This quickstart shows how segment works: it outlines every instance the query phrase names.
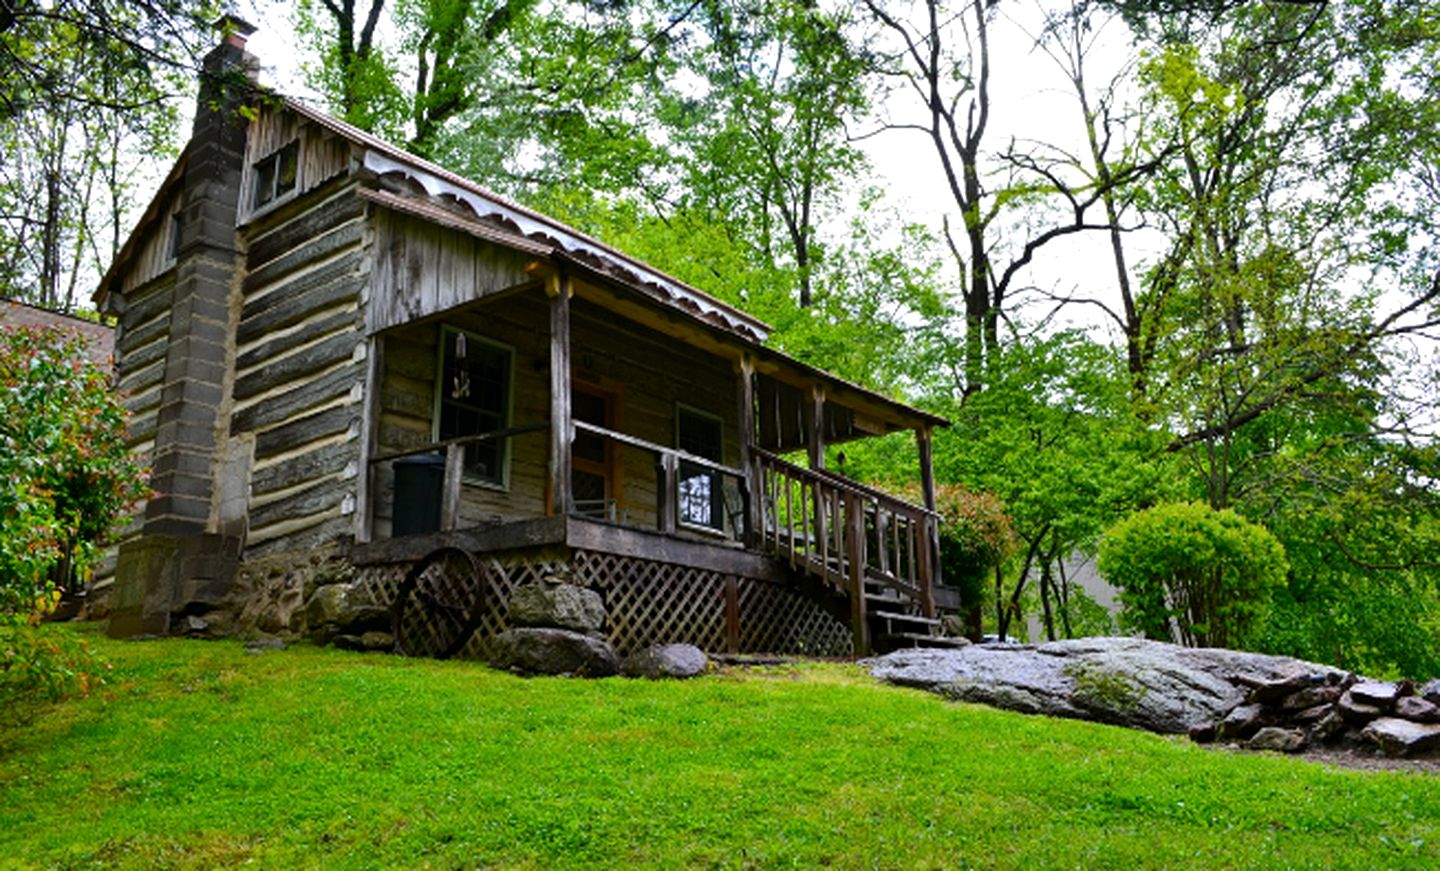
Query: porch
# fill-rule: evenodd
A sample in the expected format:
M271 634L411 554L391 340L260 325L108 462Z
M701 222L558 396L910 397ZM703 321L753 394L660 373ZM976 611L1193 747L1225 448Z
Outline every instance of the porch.
M550 272L506 292L386 326L372 334L354 563L394 586L398 569L448 546L475 555L486 568L475 601L495 632L504 628L503 604L517 581L558 566L581 573L589 584L611 591L614 640L622 650L646 640L688 640L714 651L776 650L776 645L833 653L868 653L876 627L899 619L926 631L951 601L940 582L936 515L825 469L826 445L903 428L914 429L926 501L934 506L929 450L931 426L944 422L862 390L751 342L699 328L610 286ZM781 456L805 450L808 468Z

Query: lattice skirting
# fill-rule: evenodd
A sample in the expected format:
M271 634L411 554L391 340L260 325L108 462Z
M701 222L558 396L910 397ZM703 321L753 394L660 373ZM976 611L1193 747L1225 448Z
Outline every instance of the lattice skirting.
M609 641L621 655L655 643L686 642L713 653L727 651L732 630L738 652L847 656L853 651L850 629L811 599L787 587L765 581L685 566L591 551L549 548L480 554L482 592L480 625L460 656L487 659L490 639L507 628L506 609L511 592L518 586L552 574L570 572L604 597L609 617ZM356 575L377 604L389 606L411 563L359 567ZM738 620L733 628L727 624L727 605Z

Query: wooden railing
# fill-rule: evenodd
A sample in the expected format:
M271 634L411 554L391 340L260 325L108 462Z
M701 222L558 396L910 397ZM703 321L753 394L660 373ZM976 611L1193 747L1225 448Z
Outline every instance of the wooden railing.
M447 532L461 527L461 503L465 448L469 445L492 441L505 440L524 435L548 431L550 427L549 421L509 427L481 434L453 438L410 449L379 454L370 459L369 464L373 470L381 465L414 456L442 454L445 459L440 512L440 529ZM368 506L366 510L373 510L373 506Z
M934 617L934 587L938 582L938 514L829 472L803 468L757 448L752 448L756 493L752 512L757 518L755 528L762 547L850 595L857 620L864 620L864 581L881 583L918 603L924 616Z
M659 531L671 535L681 528L694 532L742 541L749 536L750 520L746 507L749 501L749 490L744 471L676 449L667 447L593 424L577 420L572 422L575 431L588 433L619 445L648 452L653 458L656 477L656 517Z

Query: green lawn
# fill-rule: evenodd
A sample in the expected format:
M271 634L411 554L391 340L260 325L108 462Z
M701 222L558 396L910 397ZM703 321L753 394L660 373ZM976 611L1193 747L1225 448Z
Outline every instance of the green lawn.
M115 667L106 686L87 699L4 714L0 743L0 867L208 867L249 862L262 867L985 867L1435 867L1440 861L1440 776L1340 771L1297 760L1216 753L1176 740L1089 724L1012 715L874 684L855 666L811 665L723 674L685 683L518 678L471 663L436 663L304 647L250 657L237 642L98 642Z

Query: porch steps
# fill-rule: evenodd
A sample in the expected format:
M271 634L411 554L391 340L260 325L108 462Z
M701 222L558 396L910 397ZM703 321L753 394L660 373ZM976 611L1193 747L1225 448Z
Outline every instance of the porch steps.
M959 647L968 644L968 640L948 637L943 634L941 620L907 612L876 610L869 613L873 634L873 643L877 652L884 652L907 647Z

